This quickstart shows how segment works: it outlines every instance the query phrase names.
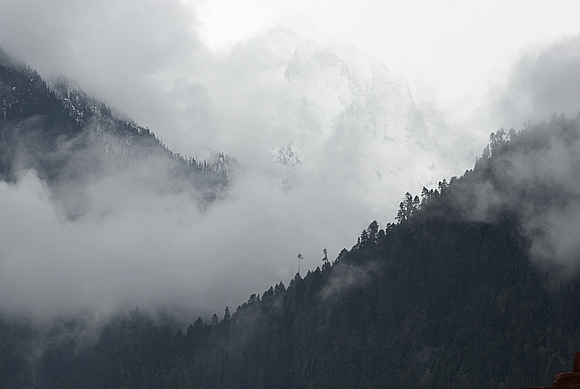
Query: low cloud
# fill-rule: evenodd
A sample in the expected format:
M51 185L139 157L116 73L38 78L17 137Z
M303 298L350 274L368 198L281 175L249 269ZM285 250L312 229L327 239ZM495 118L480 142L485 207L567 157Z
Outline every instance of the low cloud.
M388 153L368 146L374 135L358 133L355 126L339 128L331 141L307 106L293 105L296 95L287 89L283 62L296 37L279 30L240 43L226 53L210 52L198 39L194 13L180 1L90 1L54 0L41 3L25 0L0 4L0 45L48 77L63 74L76 80L83 89L152 130L172 151L191 156L203 155L208 148L228 153L239 160L242 168L227 196L201 212L191 192L167 190L164 174L139 165L127 170L107 169L107 176L79 185L73 181L49 188L33 171L25 172L16 184L0 183L0 230L0 304L12 310L26 310L48 314L88 307L100 310L138 306L204 312L221 312L227 304L233 309L252 293L260 293L273 284L291 279L296 270L296 253L304 254L303 268L312 269L322 264L319 252L327 246L330 258L353 243L370 220L392 220L404 192L415 192L457 169L451 161L434 180L430 165L418 164L413 177L396 177L417 160L415 145L394 144ZM526 82L543 68L530 65L533 55L524 56L503 100L517 101L518 93L528 93ZM302 163L292 168L272 163L271 146L290 147L301 152ZM547 104L539 86L532 90L536 104ZM428 115L444 131L449 125L433 111ZM280 101L297 110L279 111ZM511 104L521 117L530 112ZM301 144L296 144L297 128L301 131ZM568 70L573 71L574 57L570 56ZM315 147L326 140L324 153ZM447 137L441 143L457 145ZM376 161L365 157L379 155ZM388 164L385 170L374 169Z
M542 262L538 263L544 267L551 268L555 267L560 270L565 277L576 275L580 269L580 235L578 232L580 229L580 204L576 201L565 205L562 209L553 209L543 214L541 218L533 218L529 220L528 229L529 234L533 237L531 251L533 257Z
M503 87L496 91L491 97L494 101L490 109L491 122L497 127L520 129L524 123L548 120L555 112L558 116L562 111L569 117L575 117L580 111L580 36L572 36L547 46L531 48L523 52L512 69L508 80Z
M489 221L508 212L516 214L521 224L521 232L529 244L530 255L539 267L558 271L560 275L566 277L576 274L580 267L580 233L580 169L580 127L577 119L567 119L563 116L528 127L523 133L516 135L518 139L506 151L497 147L497 135L492 142L496 146L491 148L492 159L483 158L473 173L478 177L477 181L467 180L464 192L459 188L456 199L459 204L465 203L470 218L480 221Z
M319 253L326 246L331 258L350 245L374 216L370 202L360 198L362 189L349 183L361 167L345 170L331 158L319 173L308 175L293 187L282 186L279 167L272 163L270 154L272 145L287 146L289 137L275 130L269 116L254 115L277 99L287 97L276 74L264 73L264 69L279 70L270 49L254 42L239 46L226 56L209 54L194 34L195 21L180 1L102 2L60 0L34 7L27 1L3 5L0 14L0 35L6 37L0 44L46 76L63 73L76 80L81 87L151 129L171 150L192 156L205 152L205 145L238 158L242 167L226 196L201 212L191 190L177 191L167 189L167 178L151 164L122 169L107 165L105 173L90 180L72 180L48 186L33 170L22 172L17 184L0 183L0 208L3 215L0 225L0 305L11 311L26 311L41 315L74 312L82 308L107 311L120 307L185 311L194 319L200 314L222 312L226 304L233 309L253 293L261 293L273 284L291 279L296 271L296 254L304 254L303 268L310 269L322 264ZM329 180L325 175L335 166L337 175ZM26 33L12 34L20 28ZM76 173L84 177L82 167Z
M213 58L198 38L194 12L179 0L165 1L156 0L134 1L53 0L45 1L26 0L0 3L0 44L9 52L37 70L46 78L63 75L75 80L90 94L106 101L108 105L127 114L142 125L152 128L170 148L179 153L192 155L198 145L207 143L203 133L195 133L196 129L207 127L207 90L200 81L205 78L205 71L213 68Z
M376 273L378 270L378 265L374 261L361 266L356 266L351 264L339 263L332 268L332 272L327 283L320 292L320 297L326 301L332 301L339 300L342 294L351 288L360 287L368 282L372 273Z
M522 52L512 69L506 82L489 95L490 102L487 108L483 108L476 120L486 124L496 134L495 140L509 138L508 129L513 128L517 132L525 128L522 144L494 160L494 178L480 182L475 190L469 189L471 199L467 200L464 193L460 194L467 201L470 217L476 220L489 220L504 210L515 211L520 217L523 235L530 243L530 254L539 267L559 270L559 274L565 277L577 274L580 265L578 223L580 219L580 173L578 169L580 150L578 119L580 108L580 36L572 36L542 47L531 48ZM497 136L499 128L506 128L503 136Z
M195 186L177 186L162 161L135 161L126 168L104 163L100 174L89 174L74 157L69 163L78 169L75 175L84 179L68 178L49 185L32 170L21 171L16 183L0 182L0 291L2 307L10 312L27 312L42 316L69 314L85 309L108 312L117 308L130 309L137 305L154 311L163 310L180 314L186 311L192 320L199 315L222 311L225 306L236 307L251 293L260 293L281 280L286 282L294 275L296 252L304 253L304 267L313 268L320 264L320 247L330 247L329 256L358 232L349 220L365 210L345 197L345 193L317 187L286 189L268 175L254 171L243 171L238 174L227 195L205 208L200 208ZM81 158L98 153L89 149L77 157ZM335 207L340 207L341 211L337 216Z

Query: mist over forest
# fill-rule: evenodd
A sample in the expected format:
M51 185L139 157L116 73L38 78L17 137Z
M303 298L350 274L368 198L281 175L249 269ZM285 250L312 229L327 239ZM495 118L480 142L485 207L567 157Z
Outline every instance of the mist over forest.
M578 298L580 194L580 36L574 35L527 47L504 66L509 69L474 102L430 98L391 70L389 64L352 44L318 42L285 26L264 29L220 51L209 47L189 2L127 4L62 1L53 3L50 19L26 13L28 2L0 5L0 388L91 387L364 387L527 387L550 384L557 373L570 370L573 353L580 350Z
M435 188L440 180L459 175L470 166L459 158L460 146L443 148L436 141L438 127L428 127L431 133L426 140L417 139L425 147L433 147L425 160L409 148L406 156L416 155L416 169L390 175L400 152L407 146L399 141L383 144L354 131L342 146L336 141L316 144L311 133L309 143L287 144L271 139L257 143L252 136L244 153L224 155L220 149L207 149L195 157L176 154L149 130L110 110L105 103L87 95L74 82L61 77L47 84L56 98L65 99L71 117L53 123L36 114L17 123L6 121L6 132L44 126L52 127L58 139L49 151L31 144L16 157L22 161L35 158L61 175L56 179L47 179L51 174L32 164L13 171L1 188L7 217L3 219L5 263L5 306L38 312L68 312L84 307L107 310L117 306L186 306L207 314L239 302L239 298L277 282L291 279L297 268L296 254L303 254L302 269L313 269L320 265L322 249L327 249L330 257L334 259L373 218L383 225L393 220L405 192L419 193L423 186ZM559 101L575 101L578 55L576 37L539 51L525 53L514 66L512 79L480 111L499 124L486 129L497 134L502 120L518 131L536 122L564 112L573 118L573 103L564 104ZM202 204L212 195L168 176L176 159L212 166L216 158L236 159L227 189L221 189L210 207ZM563 157L556 148L553 155L537 156L546 159L534 162L534 174L545 174L537 179L572 183L572 160L559 161ZM133 150L130 162L123 146L131 137L150 139L146 142L167 149L156 157ZM530 220L530 232L546 222L554 226L541 236L565 239L565 234L553 232L565 228L556 213ZM85 104L103 108L92 122L80 123L70 93ZM370 159L358 167L360 156L386 152L379 149L365 148L365 144L391 148L385 162ZM105 131L110 139L87 136L58 137L59 132L83 132L79 123L94 132ZM482 191L487 202L518 202L499 198L484 187ZM556 250L550 240L537 245L537 253ZM521 165L521 171L512 171L515 180L532 174ZM456 154L448 160L435 157L446 150ZM284 154L284 164L273 161L274 152ZM239 132L233 144L243 145L244 130ZM295 36L276 31L276 40ZM42 138L28 137L27 143L43 143ZM218 274L226 288L211 280ZM37 282L50 269L53 277ZM251 114L252 109L241 105L240 112ZM317 156L315 146L329 148ZM427 112L425 123L432 123L432 112ZM258 40L258 47L274 38ZM483 144L470 163L480 156ZM36 73L33 84L42 81ZM282 146L278 152L271 146L277 144ZM568 209L559 211L572 216ZM114 140L120 133L124 139Z

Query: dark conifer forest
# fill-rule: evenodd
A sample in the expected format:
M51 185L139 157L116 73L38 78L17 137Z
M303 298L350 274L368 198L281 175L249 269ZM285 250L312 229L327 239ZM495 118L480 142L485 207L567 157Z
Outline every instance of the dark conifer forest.
M336 259L328 258L321 245L320 266L285 283L274 279L268 291L257 291L239 305L183 326L172 318L138 309L102 316L90 312L40 325L29 318L0 313L0 387L9 388L481 388L513 388L550 385L556 373L570 370L574 353L580 350L580 280L577 274L578 251L562 251L549 229L557 223L555 216L577 208L579 199L570 183L579 182L580 118L570 119L556 115L548 122L528 125L520 131L497 131L471 171L416 194L406 193L394 222L382 226L374 221ZM147 130L115 117L104 105L65 85L49 87L33 70L0 66L0 176L7 181L17 180L18 163L37 170L48 183L60 181L72 154L54 151L63 138L74 139L80 155L89 136L96 136L102 150L114 149L114 163L133 163L130 157L148 148L131 149L137 142L162 151L166 158L177 160L173 171L204 183L206 199L215 200L228 183L225 167L201 165L171 153ZM546 168L555 155L566 162ZM15 157L19 155L41 156L25 159ZM30 148L42 144L41 151Z

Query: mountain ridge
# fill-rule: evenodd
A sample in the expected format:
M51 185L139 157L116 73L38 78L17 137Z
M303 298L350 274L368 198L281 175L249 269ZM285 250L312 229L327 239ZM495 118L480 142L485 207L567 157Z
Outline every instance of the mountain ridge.
M192 158L173 153L147 128L142 127L131 121L120 119L105 103L89 96L64 78L49 84L32 68L16 66L6 54L3 63L10 66L0 65L0 99L3 108L0 113L1 145L2 150L0 176L11 182L16 181L23 170L32 169L57 192L62 183L84 186L89 181L99 180L105 172L117 168L128 169L134 164L159 164L167 169L166 178L173 176L176 181L172 185L176 188L190 186L202 207L224 196L232 179L236 164L234 159L222 153L214 153L208 161L198 162ZM82 210L69 209L70 216L77 217Z
M523 166L532 165L555 152L565 160L576 155L574 151L580 138L580 119L555 118L548 123L538 123L519 132L499 130L472 170L439 184L436 189L423 189L421 197L408 194L401 203L396 222L382 227L373 220L350 250L345 249L331 262L324 251L320 266L303 276L298 272L286 287L282 281L260 294L253 294L232 313L227 306L221 319L215 313L207 323L202 317L185 327L166 317L155 319L140 310L119 314L102 323L92 343L79 344L72 334L84 327L83 320L67 320L54 324L53 333L64 342L50 343L32 367L15 351L0 355L2 365L14 367L5 381L17 389L19 377L26 377L27 387L132 387L282 387L349 388L356 387L481 388L504 389L549 384L557 373L570 370L571 362L580 345L580 307L575 303L580 297L580 278L572 266L564 273L556 256L554 266L538 266L533 245L547 230L528 234L528 208L543 216L551 209L577 203L578 197L562 190L563 181L537 181L538 176L514 175L514 163L524 158ZM4 350L14 350L14 339L32 340L29 328L2 318L0 334L13 334L0 339ZM482 213L482 189L486 187L494 189L497 199ZM524 188L531 192L524 198L509 195ZM577 170L568 180L580 181ZM556 200L545 203L546 194ZM26 374L32 368L37 374Z

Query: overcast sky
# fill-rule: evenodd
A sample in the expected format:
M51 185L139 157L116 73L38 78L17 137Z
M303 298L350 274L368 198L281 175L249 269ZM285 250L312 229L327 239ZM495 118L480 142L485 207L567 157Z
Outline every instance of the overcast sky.
M554 109L575 116L580 108L580 52L577 1L376 1L338 2L334 1L128 0L0 0L0 45L47 77L63 74L74 79L84 89L150 129L173 150L190 156L200 152L200 145L223 151L241 159L255 151L254 115L259 100L245 99L243 92L232 95L230 87L262 89L256 83L266 63L256 37L282 26L326 46L350 43L383 61L387 68L407 82L434 141L454 149L459 160L456 176L472 166L492 131L502 127L519 129L524 121L548 119ZM95 206L84 219L73 223L62 219L42 184L32 175L27 175L19 186L0 185L0 204L11 217L2 217L3 249L0 254L6 273L3 291L18 290L3 304L52 310L100 299L99 307L108 307L116 301L162 304L170 300L189 303L185 305L220 311L223 306L241 304L249 293L258 293L281 280L287 282L295 272L297 252L304 254L304 268L315 268L320 262L323 247L334 258L342 248L354 244L361 229L377 217L382 226L395 215L376 215L355 185L336 190L315 184L287 194L253 170L235 185L231 199L202 215L180 198L163 198L156 206L154 197L138 192L144 202L160 212L147 212L131 206L136 190L120 184L128 180L117 176L90 189ZM247 131L247 144L234 132L241 130L214 119L225 116ZM392 194L394 210L406 190L399 192ZM104 218L102 208L117 210Z
M437 102L446 103L456 102L472 96L479 98L492 83L500 80L522 50L548 44L564 36L579 33L577 19L578 3L573 1L430 1L426 0L408 1L386 1L364 0L355 2L317 1L242 1L214 0L208 1L187 1L195 11L199 25L197 30L201 39L212 49L225 49L240 40L272 27L281 25L290 27L320 42L351 42L361 49L371 53L385 62L390 70L407 80L418 99L434 98Z
M185 145L192 143L174 124L169 131L159 117L179 108L150 103L155 97L164 98L167 91L195 96L187 87L195 88L195 82L207 78L207 64L216 60L215 54L225 55L235 44L278 26L288 27L320 44L351 43L382 60L390 70L407 81L418 106L428 105L445 114L445 119L452 122L468 123L474 112L488 99L490 90L504 83L515 63L525 50L534 50L579 33L576 12L580 6L574 1L468 1L364 1L350 2L322 1L282 1L174 0L170 1L138 0L117 1L69 0L1 0L0 31L4 47L45 74L63 73L78 80L82 85L144 125L154 127L168 145L187 150ZM183 117L180 124L185 128L192 119Z

